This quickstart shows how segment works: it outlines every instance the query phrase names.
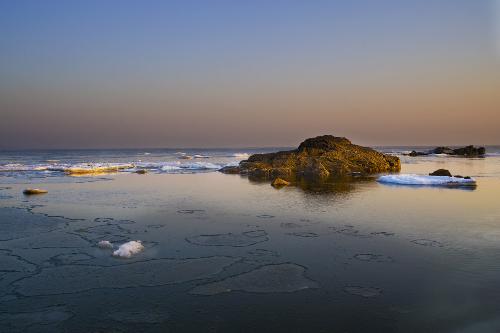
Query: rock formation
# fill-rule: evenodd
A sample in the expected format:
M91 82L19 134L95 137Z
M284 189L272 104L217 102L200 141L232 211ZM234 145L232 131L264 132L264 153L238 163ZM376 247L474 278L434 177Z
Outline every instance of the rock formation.
M486 151L485 147L475 147L470 145L465 147L459 148L441 147L437 147L427 152L418 152L414 150L407 154L407 156L412 156L412 157L429 155L430 154L443 154L456 156L473 157L481 157L485 155Z
M248 175L257 178L270 179L279 177L289 180L298 178L325 178L337 176L346 176L359 173L367 174L396 171L400 171L400 161L398 157L380 153L370 148L360 146L353 144L346 138L326 135L308 139L301 143L297 149L264 154L254 154L244 161L240 162L239 166L223 168L219 171L226 173L236 173Z
M439 169L431 173L428 174L431 176L445 176L452 177L452 175L449 170L445 169Z

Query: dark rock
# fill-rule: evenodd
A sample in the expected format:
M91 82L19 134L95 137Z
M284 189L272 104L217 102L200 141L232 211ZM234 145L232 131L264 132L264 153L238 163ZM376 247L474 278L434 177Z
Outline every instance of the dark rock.
M448 147L438 147L430 151L431 154L444 154L453 155L455 154L454 150Z
M148 171L144 169L140 169L136 171L135 172L135 173L140 174L146 174L147 172Z
M241 171L239 166L227 166L222 168L218 171L220 172L228 174L239 174L240 172Z
M418 152L414 150L412 151L407 155L412 157L421 156L425 156L429 154L425 152Z
M471 145L465 147L453 149L448 147L438 147L430 151L431 154L439 154L456 155L460 156L471 157L484 156L486 152L486 151L485 147L475 147Z
M28 195L45 194L49 192L46 190L34 188L28 188L23 191L23 194Z
M246 174L252 177L268 179L279 177L287 179L295 177L318 178L326 178L332 176L346 176L357 172L367 174L400 170L400 161L398 157L380 153L370 148L355 145L345 138L326 135L305 140L294 150L263 154L254 154L244 161L240 162L239 169L233 168L223 168L221 172Z
M462 148L454 149L454 151L456 155L467 156L480 156L484 155L486 151L484 147L477 147L477 148L471 145L467 146Z
M449 170L445 169L439 169L431 173L428 174L431 176L445 176L452 177L452 175Z

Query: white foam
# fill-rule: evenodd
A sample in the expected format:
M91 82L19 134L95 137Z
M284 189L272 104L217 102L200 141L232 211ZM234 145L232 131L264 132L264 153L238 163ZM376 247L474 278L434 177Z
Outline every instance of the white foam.
M169 171L178 171L183 169L176 165L165 165L161 167L161 170L164 171L168 172Z
M73 164L69 163L39 164L21 164L15 163L0 165L0 172L38 172L42 171L47 173L54 172L59 172L74 176L81 175L85 175L120 172L134 172L140 169L146 169L165 173L200 172L218 170L227 165L238 165L240 159L235 159L225 163L214 163L203 161L192 161L188 160L184 161L142 161L138 160L133 162L119 163L77 163ZM208 156L199 155L199 158L208 158Z
M197 154L192 157L199 159L202 158L210 158L210 156L205 155L201 155Z
M180 168L190 170L202 170L219 169L223 166L216 164L208 162L194 162L192 163L185 163L180 165Z
M16 163L1 165L0 170L1 171L11 172L36 171L43 171L47 170L50 166L41 164L29 165L20 164Z
M105 240L102 240L98 242L97 246L102 249L112 249L113 247L113 246L109 241Z
M96 173L105 172L113 172L122 170L127 169L134 168L134 164L112 163L89 163L87 164L77 164L67 168L63 168L62 172L63 171L67 173L74 174Z
M144 250L144 247L139 239L138 241L130 241L119 246L117 250L113 252L113 256L125 258L129 258L133 255L138 253Z
M241 159L245 159L249 158L250 155L247 153L235 153L231 156L233 157Z
M406 185L430 185L453 186L460 186L475 185L476 183L475 179L472 178L468 179L456 177L440 176L434 176L411 174L400 174L398 175L387 175L379 177L377 181L381 183L391 184Z

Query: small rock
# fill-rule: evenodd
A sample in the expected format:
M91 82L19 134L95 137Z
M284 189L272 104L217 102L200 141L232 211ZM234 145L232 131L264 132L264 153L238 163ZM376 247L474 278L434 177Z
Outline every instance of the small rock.
M32 188L28 188L23 191L23 194L28 195L43 194L48 193L48 191L43 189Z
M239 174L240 172L240 167L238 166L227 166L222 168L218 171L220 172L228 174Z
M134 172L137 174L146 174L147 172L148 171L144 169L140 169Z
M407 155L413 157L420 156L424 156L428 155L428 153L422 152L418 152L414 150L412 151Z
M281 178L277 178L270 184L274 187L281 187L290 185L290 182L287 181Z
M445 169L439 169L431 173L428 174L431 176L445 176L452 177L452 175L449 170Z

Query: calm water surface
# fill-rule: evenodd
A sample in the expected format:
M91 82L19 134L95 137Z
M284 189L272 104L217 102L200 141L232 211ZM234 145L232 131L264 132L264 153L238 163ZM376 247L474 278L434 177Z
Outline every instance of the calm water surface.
M242 176L218 174L215 167L239 162L244 154L265 150L201 150L0 152L0 234L0 332L333 332L500 332L500 159L494 147L486 158L470 159L446 157L403 157L402 173L426 174L438 168L446 168L457 174L474 176L479 186L473 190L426 187L390 186L377 183L376 177L347 182L274 189L267 183L252 182ZM48 163L71 164L88 162L139 163L150 171L146 176L129 172L73 177L39 168ZM97 248L99 240L108 240L117 246L131 240L141 240L146 249L128 259L113 257L112 250ZM26 197L21 193L25 187L42 187L50 192L45 195ZM206 158L179 159L180 153ZM383 149L396 152L410 149L402 147Z

